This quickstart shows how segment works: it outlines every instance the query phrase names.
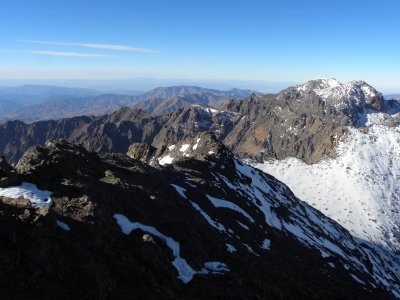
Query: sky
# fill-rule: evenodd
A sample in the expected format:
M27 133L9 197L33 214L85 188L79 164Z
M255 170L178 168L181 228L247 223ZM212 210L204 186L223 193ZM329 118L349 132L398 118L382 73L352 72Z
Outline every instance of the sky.
M282 0L278 1L170 0L97 0L63 1L25 0L0 0L0 79L123 79L141 77L173 79L230 80L248 80L301 82L320 77L333 77L343 82L351 80L364 80L376 87L387 92L400 92L400 24L398 20L400 9L400 0L360 1Z

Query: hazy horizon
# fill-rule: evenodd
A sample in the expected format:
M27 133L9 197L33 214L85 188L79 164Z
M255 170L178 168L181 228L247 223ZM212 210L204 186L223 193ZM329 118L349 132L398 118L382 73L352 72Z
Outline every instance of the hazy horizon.
M357 0L351 1L340 0L328 3L317 1L284 1L278 2L242 1L204 1L198 2L174 0L145 2L139 1L116 1L99 3L93 0L60 2L56 5L50 0L29 1L25 0L3 2L0 14L0 79L34 81L38 80L121 81L144 77L167 81L207 82L214 85L219 82L259 82L272 82L301 83L318 77L335 78L343 83L352 80L363 80L384 93L400 92L400 61L398 57L399 40L395 38L400 32L396 17L400 7L400 2L390 0L382 2ZM266 90L279 88L266 84ZM245 86L235 86L239 88L253 88Z
M198 86L206 88L222 90L228 90L236 88L241 89L248 89L266 93L272 93L277 92L290 86L300 84L296 82L263 81L239 80L201 80L179 79L145 78L133 78L131 79L114 79L110 80L104 79L100 80L80 79L67 79L63 80L57 79L0 79L0 87L16 87L26 85L44 85L65 87L94 89L107 91L112 90L128 90L145 91L159 87L182 86Z
M25 85L43 85L63 87L92 89L106 92L109 91L131 91L144 92L159 87L184 86L197 86L205 88L221 90L230 90L235 88L252 90L264 93L276 93L288 87L298 85L305 82L266 81L260 80L208 80L174 79L150 78L140 77L142 78L122 79L34 79L0 79L0 87L17 87ZM381 89L377 86L372 86L385 95L400 93L400 89ZM309 78L311 80L317 78Z

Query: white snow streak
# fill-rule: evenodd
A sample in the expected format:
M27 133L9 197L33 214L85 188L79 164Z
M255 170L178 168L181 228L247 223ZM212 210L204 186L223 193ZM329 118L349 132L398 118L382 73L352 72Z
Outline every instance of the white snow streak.
M22 198L30 201L30 202L33 207L42 206L51 206L52 202L51 198L52 192L38 189L37 186L31 183L24 182L19 186L15 186L4 188L0 188L0 196L16 199Z
M179 274L177 278L181 280L186 284L192 280L193 276L197 274L201 275L214 274L221 274L225 272L229 272L229 268L223 263L214 261L210 262L205 262L204 267L201 271L196 271L188 264L186 260L180 256L180 244L172 238L165 235L160 232L154 227L142 224L138 222L132 222L122 214L114 214L114 217L121 229L124 234L129 235L133 231L139 229L143 231L151 234L159 238L164 241L168 248L170 248L175 258L172 262L172 265L175 267Z

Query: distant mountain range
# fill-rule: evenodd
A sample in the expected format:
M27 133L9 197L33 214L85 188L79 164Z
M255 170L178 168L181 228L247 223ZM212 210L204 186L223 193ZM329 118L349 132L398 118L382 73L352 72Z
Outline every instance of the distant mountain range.
M88 115L101 115L111 113L123 107L129 107L133 105L138 101L136 97L132 96L111 94L102 94L94 96L77 97L65 96L51 96L46 98L44 102L20 108L14 112L9 114L0 116L0 121L11 120L18 120L30 123L36 121L43 120L58 119L77 116Z
M19 88L4 88L3 102L1 99L2 95L0 89L0 122L11 120L20 120L26 122L32 122L41 120L58 119L77 116L88 115L98 116L110 113L124 107L133 107L150 112L170 112L187 105L198 103L212 105L216 104L217 102L221 103L225 100L243 98L248 96L256 92L249 90L234 89L227 91L223 91L192 86L160 87L137 96L135 91L126 91L132 95L107 94L103 94L99 91L91 90L62 88L58 87L38 86L23 86ZM27 105L23 103L34 103L31 105Z
M79 88L73 88L39 85L22 85L24 86L12 87L0 87L0 119L9 119L6 117L1 117L2 115L16 113L18 110L28 106L46 102L48 97L57 96L76 97L91 96L100 94L102 92L94 90Z
M172 87L159 87L141 95L141 98L146 99L156 98L160 98L164 99L176 96L182 96L194 94L209 94L222 97L229 98L234 98L236 99L246 97L256 92L251 90L232 89L228 91L224 91L204 88L196 86L174 86Z
M0 110L1 114L6 114L4 115L10 114L20 109L24 106L21 102L20 104L18 101L6 97L2 99L0 97Z
M385 95L385 99L389 100L391 99L400 100L400 94L387 94L389 95Z
M0 86L20 86L29 84L30 85L44 85L72 87L98 90L104 93L127 94L122 91L129 91L128 95L132 95L131 92L139 91L142 93L160 87L183 86L196 86L205 87L210 89L223 90L229 90L235 88L256 90L265 93L269 92L274 93L278 92L286 87L298 84L298 82L277 81L251 80L207 80L173 79L142 78L121 79L109 80L87 80L83 79L69 80L46 79L40 80L12 80L0 79Z
M218 104L228 99L223 97L210 94L202 93L204 94L194 94L175 96L170 97L166 98L150 98L146 100L140 102L133 106L133 108L140 109L148 112L155 113L159 113L172 112L179 108L190 105L196 104L211 105L218 108Z
M227 91L222 91L197 87L192 87L184 86L180 87L158 88L151 91L140 96L143 100L142 100L132 108L144 110L148 112L162 113L175 111L176 109L195 104L209 105L218 108L223 106L231 100L245 98L251 95L260 95L262 94L251 90L234 89Z
M24 86L10 87L0 87L0 99L11 100L15 101L23 105L30 105L35 104L50 96L58 96L62 95L67 96L73 96L77 97L93 95L97 95L101 93L101 91L89 89L77 88L60 87L56 86L34 85L22 85Z

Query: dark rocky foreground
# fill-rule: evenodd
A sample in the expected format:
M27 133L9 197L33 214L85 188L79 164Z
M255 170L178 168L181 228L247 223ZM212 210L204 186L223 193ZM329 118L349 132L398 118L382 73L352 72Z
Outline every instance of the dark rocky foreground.
M39 188L53 192L51 206L32 207L29 201L0 197L0 298L5 299L280 299L392 299L391 291L399 290L397 276L385 261L385 255L373 247L355 240L345 229L295 197L287 187L276 179L239 162L227 148L217 141L214 135L206 133L176 145L176 149L167 153L175 158L172 164L154 167L123 154L99 154L87 152L84 148L64 141L51 141L42 146L30 148L23 156L14 169L1 162L0 182L5 186L22 182L35 183ZM173 263L176 253L167 245L171 239L180 244L180 256L192 270L187 284ZM139 228L124 233L118 223L115 214L120 214ZM217 272L207 268L207 262L218 262L226 266ZM136 146L130 153L138 158L150 148ZM377 276L385 278L387 286Z

